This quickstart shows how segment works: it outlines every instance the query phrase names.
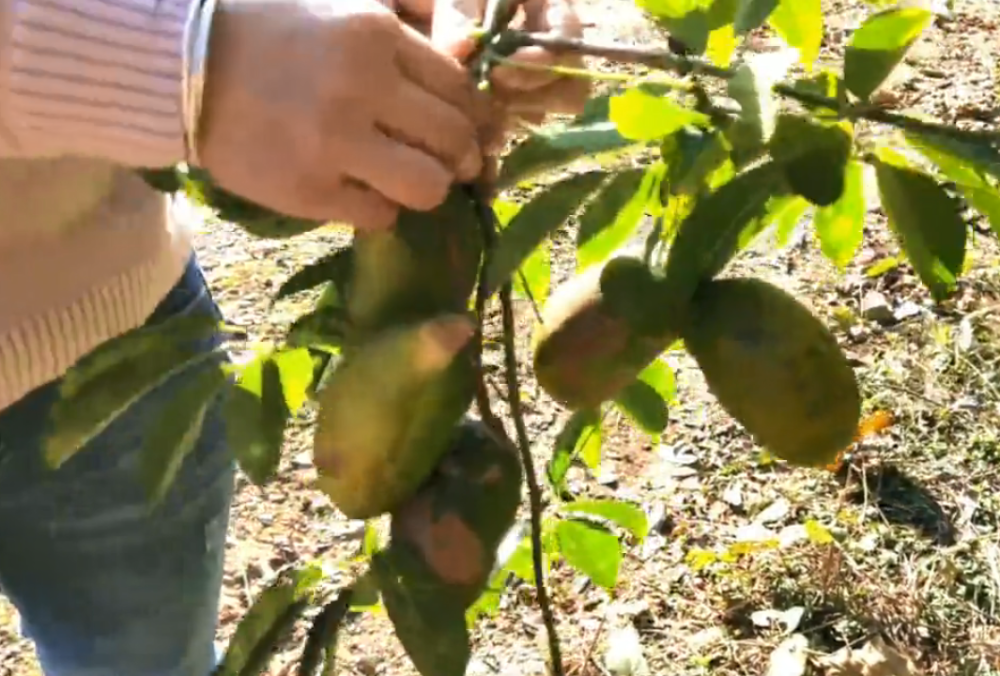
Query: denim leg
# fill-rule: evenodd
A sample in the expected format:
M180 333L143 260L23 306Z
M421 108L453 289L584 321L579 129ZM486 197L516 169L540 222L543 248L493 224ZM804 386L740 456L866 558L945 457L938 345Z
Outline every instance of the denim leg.
M206 417L204 431L164 501L155 510L149 507L136 474L142 435L166 402L192 377L184 372L145 397L56 472L46 469L41 460L41 439L58 385L46 385L0 414L0 586L21 613L24 633L34 640L46 676L208 676L215 664L214 639L222 577L226 530L234 486L235 465L224 442L223 420L217 404ZM158 308L151 323L182 313L219 313L193 260L184 277ZM203 342L205 351L218 345L218 337Z

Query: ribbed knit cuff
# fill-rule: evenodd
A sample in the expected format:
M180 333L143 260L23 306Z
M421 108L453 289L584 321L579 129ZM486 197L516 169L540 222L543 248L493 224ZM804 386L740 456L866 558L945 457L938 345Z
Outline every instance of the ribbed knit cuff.
M189 0L14 0L8 22L7 59L1 60L0 117L6 132L0 134L0 154L27 157L71 154L98 157L129 166L156 167L172 165L184 157L181 97L183 34Z

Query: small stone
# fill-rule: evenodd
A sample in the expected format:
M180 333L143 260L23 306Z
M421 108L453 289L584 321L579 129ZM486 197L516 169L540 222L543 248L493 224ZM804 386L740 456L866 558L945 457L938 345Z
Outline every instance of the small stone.
M917 315L923 311L920 305L917 304L912 301L904 301L894 310L893 314L895 319L900 321Z
M884 324L895 322L895 316L889 304L887 299L882 293L875 291L871 291L865 294L861 304L861 313L866 319Z

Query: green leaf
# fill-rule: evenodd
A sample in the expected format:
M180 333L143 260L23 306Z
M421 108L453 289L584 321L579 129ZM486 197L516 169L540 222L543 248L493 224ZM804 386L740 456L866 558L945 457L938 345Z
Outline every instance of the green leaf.
M820 207L830 206L840 198L844 191L845 169L853 147L853 139L851 134L841 123L827 124L805 115L782 113L777 116L775 131L768 145L773 159L783 165L786 180L794 192Z
M377 553L372 560L372 569L378 580L384 604L397 636L417 671L423 676L464 676L470 657L469 635L465 620L465 609L451 597L443 586L434 583L432 574L425 571L420 561L407 550L400 548L391 548Z
M742 173L723 185L714 192L700 199L679 227L668 254L665 273L666 296L681 304L687 303L700 283L717 275L740 249L741 234L745 228L752 226L763 213L769 199L782 190L782 171L780 165L768 162Z
M734 20L734 27L737 35L743 35L763 25L778 6L778 0L740 0L739 7Z
M312 621L302 652L296 674L300 676L334 676L335 670L337 642L340 628L353 606L354 585L342 590L332 601L328 602Z
M270 660L277 651L277 647L309 605L312 595L323 578L322 568L314 565L307 565L284 572L261 593L239 623L230 641L224 658L214 671L212 676L252 676L264 674Z
M961 147L956 153L947 145L939 144L918 133L904 132L909 144L934 164L942 174L955 183L969 204L986 217L995 233L1000 234L1000 193L995 185L989 179L989 173L981 163L960 153Z
M271 353L254 359L242 368L238 381L227 389L224 404L227 440L241 468L255 484L263 484L272 477L279 464L284 435L290 411L284 392L280 367ZM312 368L310 359L310 382L312 375Z
M960 205L931 177L906 165L906 160L883 147L875 164L876 175L882 203L890 224L907 256L920 278L936 300L941 300L953 290L963 266L966 246L967 228L960 215Z
M666 428L669 422L669 412L667 403L659 393L649 384L637 379L621 390L615 397L614 402L617 408L621 411L641 429L648 434L655 435L661 434Z
M554 493L560 495L566 492L565 480L567 473L575 458L579 457L592 469L599 467L602 441L601 418L599 411L591 410L573 412L558 434L554 443L553 452L547 467L547 479Z
M787 246L798 225L808 209L812 208L811 204L803 198L797 195L787 195L773 198L769 201L766 214L762 220L766 223L767 227L774 226L776 245L780 248Z
M492 294L509 280L536 248L552 233L564 224L568 219L598 187L608 174L602 171L592 171L575 175L550 186L542 193L523 206L500 233L485 273L488 288Z
M539 306L543 305L548 297L551 281L551 255L549 243L547 239L540 244L526 260L513 280L513 290L519 297L531 300Z
M497 189L502 191L530 178L564 167L584 156L627 149L635 145L635 141L626 138L620 134L615 124L609 120L610 100L612 94L593 97L587 102L583 113L568 124L550 126L537 131L513 148L503 159L496 184Z
M637 6L648 12L656 18L680 18L690 13L709 8L713 4L713 0L636 0Z
M991 176L993 179L1000 180L1000 150L990 145L985 141L979 142L965 141L944 136L939 134L929 133L905 132L905 136L910 143L917 146L923 154L932 150L936 152L938 158L945 153L972 165L975 171Z
M524 262L512 281L512 289L515 295L521 298L534 300L537 305L542 305L548 295L551 279L551 260L549 243L546 239L531 254ZM492 205L494 215L501 230L506 227L514 216L520 211L521 205L517 202L496 198Z
M216 352L208 352L189 342L178 340L179 332L171 331L172 326L192 327L191 322L177 325L157 327L161 330L132 332L105 344L81 360L78 369L67 374L60 386L60 396L51 409L48 432L43 444L44 458L50 467L57 468L79 451L140 399L173 376L193 365L217 356ZM218 323L211 317L201 328L214 328Z
M101 376L109 369L123 363L128 364L149 354L154 354L165 346L174 347L179 343L207 339L220 329L224 329L212 314L203 313L176 316L154 326L142 326L101 344L78 360L63 376L60 385L60 396L75 396L91 379Z
M154 423L144 431L143 448L139 464L140 478L150 503L157 504L163 499L173 482L184 460L194 448L200 436L206 412L216 396L226 384L226 373L219 367L210 367L200 373L167 403Z
M205 169L188 166L185 171L178 174L187 198L196 204L211 208L219 219L237 225L253 236L272 239L285 239L309 232L323 226L325 222L282 215L253 201L219 187Z
M152 169L138 170L137 172L149 186L158 191L167 194L172 194L181 190L183 186L176 167L170 167L161 169Z
M312 357L306 348L294 348L292 349L282 349L272 353L271 361L275 364L280 375L281 392L284 400L287 415L292 416L297 415L308 398L308 389L312 382L314 373L314 366Z
M912 45L933 20L933 13L927 9L909 7L892 9L870 16L851 37L845 52L844 69L844 78L846 89L864 101L887 79Z
M823 254L840 269L844 268L854 256L863 239L864 218L867 210L864 192L864 167L860 162L852 161L846 165L844 190L840 198L833 204L827 207L817 209L814 215L814 226Z
M721 133L714 131L705 131L689 127L680 130L666 139L661 146L661 155L668 168L664 181L669 195L695 195L702 191L712 173L729 160L729 145L726 139Z
M648 535L649 527L646 515L641 508L633 504L619 500L596 499L592 500L577 500L561 505L561 509L565 512L590 515L606 520L626 530L638 540L641 541Z
M825 69L792 81L791 88L795 91L813 97L821 97L831 100L822 104L817 102L803 102L803 106L810 110L817 110L825 114L836 113L839 106L842 81L839 74Z
M343 343L349 332L349 319L346 311L343 307L323 306L319 303L316 309L297 318L289 327L286 338L287 343L293 347L300 348L315 347L319 349L339 348Z
M377 581L369 568L360 576L355 581L352 585L351 612L363 612L380 607L381 601L380 590L379 592Z
M610 120L615 123L622 136L637 141L650 141L659 139L689 125L707 125L709 121L708 117L696 111L687 108L676 102L667 94L656 95L641 87L633 87L620 94L613 96L610 101Z
M975 188L961 185L960 190L970 205L987 219L994 233L1000 236L1000 192L995 188Z
M669 32L672 37L679 39L692 54L699 55L705 51L709 34L711 30L707 9L712 5L712 0L637 0L637 5L648 12L657 23Z
M339 289L345 288L347 282L350 277L353 257L353 249L349 247L337 250L298 270L281 285L272 300L277 301L294 294L314 288L324 283L331 282Z
M780 0L776 8L770 13L768 22L778 35L791 47L799 51L799 61L806 69L810 69L818 57L823 37L824 24L821 0Z
M732 23L712 31L709 35L708 42L706 48L706 56L711 63L721 68L728 66L731 61L739 42L738 38L735 34Z
M577 237L577 263L580 270L605 260L629 239L640 223L657 174L655 166L648 169L631 169L615 174L586 206L580 216Z
M555 531L560 553L571 566L588 577L596 584L606 589L613 589L616 584L622 556L620 544L617 536L606 528L582 519L567 518L558 520Z
M676 382L674 373L667 363L661 359L657 358L644 368L637 378L651 387L669 404L675 402L676 392Z
M638 0L637 4L651 14L655 21L663 28L669 32L672 38L681 42L691 55L701 55L710 45L712 35L732 23L738 8L738 0Z
M767 144L774 130L778 104L772 90L773 86L783 78L793 63L794 55L791 51L778 52L753 55L734 69L734 74L727 84L727 94L740 105L741 111L738 119L727 134L737 150L751 155L759 148Z

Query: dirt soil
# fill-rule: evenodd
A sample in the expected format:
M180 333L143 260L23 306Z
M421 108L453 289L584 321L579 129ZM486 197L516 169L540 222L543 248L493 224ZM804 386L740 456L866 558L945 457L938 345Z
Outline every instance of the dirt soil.
M608 674L604 658L609 635L625 627L635 627L650 673L660 676L765 674L777 646L793 631L805 636L810 673L1000 676L1000 376L1000 248L986 223L977 223L968 271L953 301L934 307L908 266L891 264L897 250L874 199L868 214L865 244L843 274L822 257L807 226L785 250L748 252L731 272L761 276L795 293L830 323L852 360L864 393L866 412L888 411L894 424L854 447L839 472L794 470L766 459L707 393L697 368L683 352L669 355L680 386L669 429L657 440L636 432L622 419L608 419L600 480L573 479L585 493L634 500L647 508L654 530L644 543L629 543L617 589L607 594L560 565L550 577L568 669L578 676ZM280 479L261 489L241 478L231 526L219 640L225 642L254 595L275 571L298 560L319 557L333 564L356 551L363 524L346 520L313 488L308 444L311 418L297 422L285 450ZM1000 5L993 0L957 0L951 19L937 21L881 96L893 109L921 112L941 120L996 125L999 114ZM268 312L270 296L291 272L345 241L344 233L324 230L285 243L251 239L229 224L209 223L198 234L197 249L214 292L230 321L250 327L253 340L274 339L312 298L295 298ZM477 627L471 675L542 676L545 672L544 632L530 586L515 583L504 596L501 612ZM341 644L339 674L401 676L414 673L383 616L364 615L350 622ZM627 0L582 0L591 37L637 44L662 43ZM553 438L568 414L539 390L523 369L525 409L539 467L544 467ZM0 607L0 675L38 674L31 645L17 634L17 612L4 603ZM890 671L824 668L824 656L874 640L881 652L910 663ZM862 2L824 1L831 12L823 54L836 59L864 10ZM573 273L574 223L553 238L553 284ZM275 658L272 675L287 674L301 644L297 640ZM527 348L532 309L520 302L520 350ZM809 536L812 521L838 536L836 545ZM774 42L761 32L752 49L767 50ZM698 565L707 550L724 556L709 566ZM801 668L769 672L798 676Z

